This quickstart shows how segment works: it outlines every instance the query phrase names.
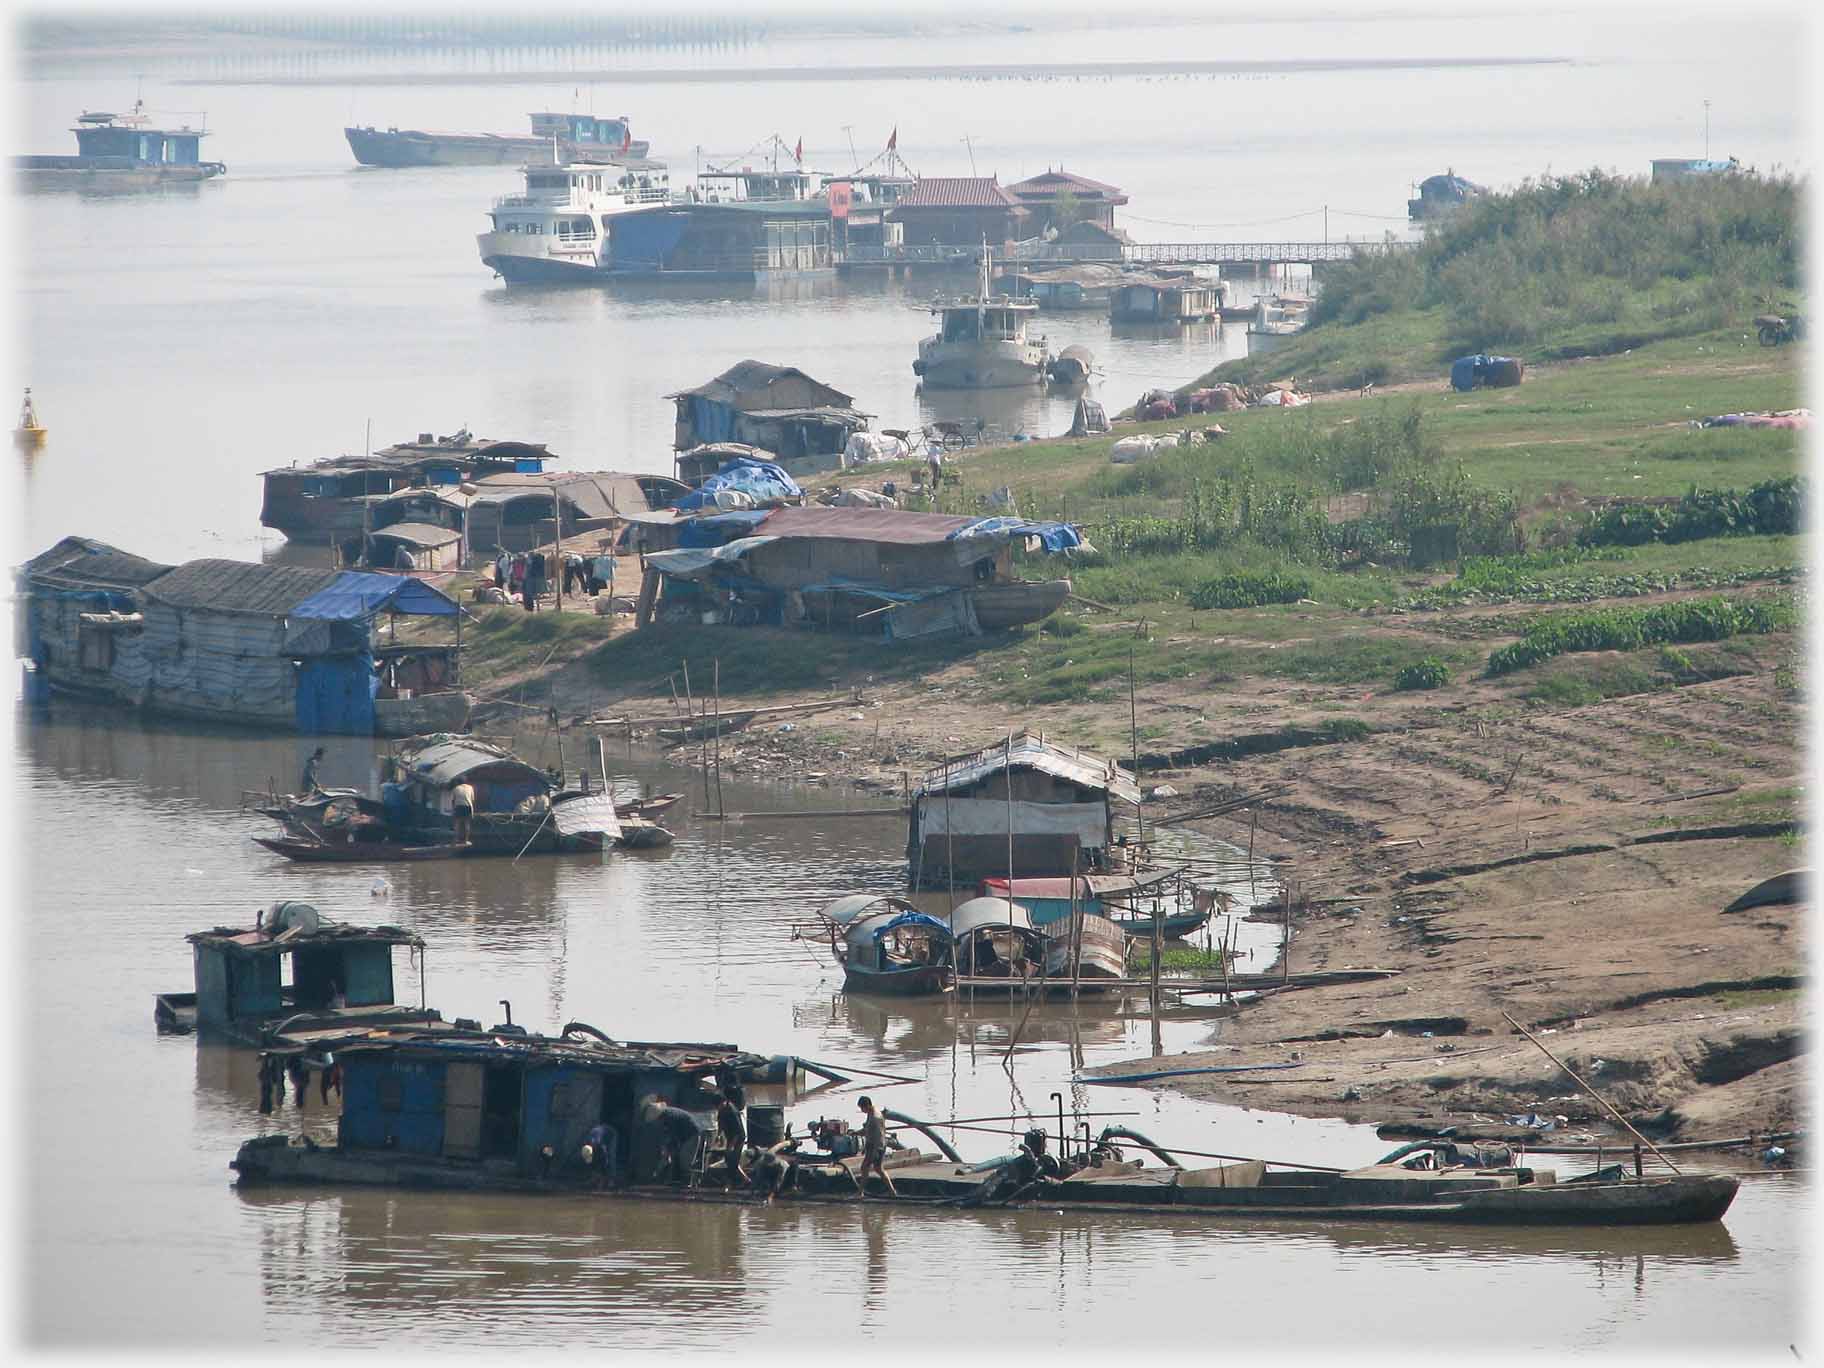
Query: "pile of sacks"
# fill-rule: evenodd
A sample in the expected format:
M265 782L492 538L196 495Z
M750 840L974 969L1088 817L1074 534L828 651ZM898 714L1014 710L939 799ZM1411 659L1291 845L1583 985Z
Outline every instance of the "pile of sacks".
M1227 434L1221 427L1213 425L1207 430L1192 429L1176 433L1154 434L1138 434L1118 440L1111 449L1111 464L1129 464L1155 457L1165 452L1183 447L1199 446Z
M849 437L841 461L843 468L874 462L907 459L911 453L906 443L897 437L885 433L855 432Z

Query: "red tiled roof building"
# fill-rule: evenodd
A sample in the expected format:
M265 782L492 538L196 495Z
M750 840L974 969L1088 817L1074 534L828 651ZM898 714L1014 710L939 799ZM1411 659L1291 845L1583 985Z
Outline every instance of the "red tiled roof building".
M1113 229L1115 207L1128 204L1128 197L1117 187L1064 171L1059 167L1005 188L1006 192L1027 211L1030 233L1041 233L1049 227L1065 228L1072 222L1090 222L1104 228ZM1061 223L1057 211L1060 194L1075 202L1074 212Z
M1025 213L1018 201L992 177L923 177L903 192L887 217L902 224L906 245L946 244L964 246L977 244L984 239L994 247L1026 234Z

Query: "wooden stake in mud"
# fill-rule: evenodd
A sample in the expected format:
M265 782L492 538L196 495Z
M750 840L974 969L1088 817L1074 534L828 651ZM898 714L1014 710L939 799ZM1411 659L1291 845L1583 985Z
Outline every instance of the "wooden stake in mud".
M1137 794L1140 792L1140 772L1138 750L1136 689L1135 684L1134 648L1130 643L1130 727L1133 771ZM1137 837L1142 846L1145 842L1145 829L1144 814L1141 800L1137 797L1136 805Z
M1656 1157L1675 1173L1682 1171L1631 1124L1586 1081L1567 1065L1556 1057L1540 1040L1503 1010L1502 1015L1505 1020L1545 1054L1547 1058L1569 1076L1595 1100L1640 1143L1645 1145Z
M719 817L725 815L720 764L720 751L721 715L719 680L719 656L714 662L715 732L715 764L716 808Z
M1014 810L1012 790L1011 747L1013 734L1010 730L1006 744L1004 771L1003 777L1006 789L1007 839L1007 850L1009 893L1010 901L1013 893L1012 882L1014 875Z

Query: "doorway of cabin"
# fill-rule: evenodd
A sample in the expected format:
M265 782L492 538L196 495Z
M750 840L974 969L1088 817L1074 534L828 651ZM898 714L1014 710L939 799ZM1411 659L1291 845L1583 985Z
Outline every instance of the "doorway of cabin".
M491 1065L486 1068L483 1089L481 1154L485 1158L515 1158L518 1149L523 1098L523 1071L514 1065Z

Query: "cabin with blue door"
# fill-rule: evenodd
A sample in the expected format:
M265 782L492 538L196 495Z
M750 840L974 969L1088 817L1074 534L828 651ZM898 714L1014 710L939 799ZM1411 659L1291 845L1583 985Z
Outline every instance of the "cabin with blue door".
M192 949L194 993L163 993L154 1013L163 1030L207 1030L252 1043L263 1043L277 1024L290 1029L319 1029L437 1021L437 1012L396 1005L393 948L406 945L412 952L420 972L421 999L424 941L413 933L394 926L364 927L330 922L308 904L286 900L259 914L252 929L221 927L187 936Z
M336 1044L335 1054L343 1069L343 1101L337 1148L345 1152L376 1151L500 1170L503 1165L525 1176L581 1174L580 1151L591 1128L606 1122L619 1132L621 1164L638 1180L651 1176L659 1158L658 1135L641 1117L642 1104L649 1096L696 1114L706 1136L713 1130L717 1068L749 1069L765 1062L730 1045L619 1043L574 1022L561 1037L532 1036L513 1026L484 1032L457 1028L350 1038Z
M138 164L150 166L195 166L200 164L200 141L208 132L183 126L175 129L159 129L146 126L144 116L136 110L135 114L123 117L108 113L83 113L73 131L78 141L79 156L87 158L123 158Z

